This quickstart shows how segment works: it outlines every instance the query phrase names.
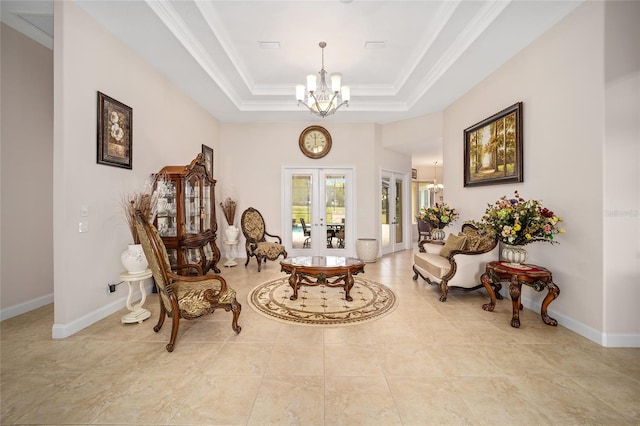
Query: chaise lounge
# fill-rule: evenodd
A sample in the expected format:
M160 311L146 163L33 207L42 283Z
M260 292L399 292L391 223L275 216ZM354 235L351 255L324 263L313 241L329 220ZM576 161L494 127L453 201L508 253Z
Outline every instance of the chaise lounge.
M419 241L419 250L414 253L413 280L417 280L418 276L424 279L427 283L440 286L441 291L440 302L446 302L449 290L454 289L469 291L483 288L480 278L485 271L485 263L496 260L498 256L495 250L497 239L495 235L481 232L478 228L471 224L464 224L461 231L458 235L450 234L444 246L432 243L428 240ZM494 285L497 298L501 298L499 291L502 286Z

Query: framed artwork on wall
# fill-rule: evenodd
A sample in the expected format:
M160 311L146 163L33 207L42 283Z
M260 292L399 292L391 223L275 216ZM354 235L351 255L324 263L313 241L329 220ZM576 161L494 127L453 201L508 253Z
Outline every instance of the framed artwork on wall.
M523 141L522 118L522 101L511 106L472 126L464 130L464 186L468 187L519 182L523 182Z
M97 92L98 96L97 115L97 163L128 169L132 169L132 108L100 92Z
M206 165L207 170L209 173L211 178L213 179L213 175L214 167L213 169L214 159L214 153L213 149L203 144L202 145L202 154L203 154Z

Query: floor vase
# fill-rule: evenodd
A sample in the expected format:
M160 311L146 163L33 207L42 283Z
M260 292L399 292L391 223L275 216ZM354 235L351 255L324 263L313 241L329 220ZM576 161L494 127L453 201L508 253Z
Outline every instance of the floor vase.
M125 269L128 273L133 274L141 273L145 272L148 266L148 262L144 254L141 244L129 244L127 249L121 255L121 261Z
M378 243L377 239L371 238L362 238L356 240L356 251L358 258L364 262L375 262L377 258L378 250Z
M231 242L237 242L239 237L240 229L232 225L225 229L225 231L226 241Z

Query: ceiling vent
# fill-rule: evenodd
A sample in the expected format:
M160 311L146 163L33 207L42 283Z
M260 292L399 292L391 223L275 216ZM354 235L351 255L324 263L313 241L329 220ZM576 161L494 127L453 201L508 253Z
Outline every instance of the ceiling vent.
M386 41L366 41L364 45L365 49L382 49L386 48Z

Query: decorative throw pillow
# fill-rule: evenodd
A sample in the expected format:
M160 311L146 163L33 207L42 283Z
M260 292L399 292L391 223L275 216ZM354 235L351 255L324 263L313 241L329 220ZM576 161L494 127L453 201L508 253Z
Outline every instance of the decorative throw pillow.
M482 242L483 238L477 231L471 230L467 230L465 234L461 232L457 235L466 237L466 241L462 249L462 250L467 251L477 251L480 246Z
M449 234L445 243L443 247L440 252L440 256L444 257L448 257L453 251L457 250L461 250L465 243L467 238L466 236L460 236L452 234Z

